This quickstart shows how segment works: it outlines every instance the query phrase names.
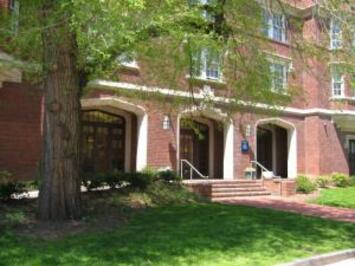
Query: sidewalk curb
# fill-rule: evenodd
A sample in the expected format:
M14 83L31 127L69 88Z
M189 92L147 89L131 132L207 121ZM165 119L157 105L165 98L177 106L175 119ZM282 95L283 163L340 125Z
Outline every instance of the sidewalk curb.
M355 249L349 249L347 250L339 251L331 253L316 256L305 259L296 260L296 261L290 263L280 264L277 266L323 266L329 264L335 263L340 261L352 258L355 258Z

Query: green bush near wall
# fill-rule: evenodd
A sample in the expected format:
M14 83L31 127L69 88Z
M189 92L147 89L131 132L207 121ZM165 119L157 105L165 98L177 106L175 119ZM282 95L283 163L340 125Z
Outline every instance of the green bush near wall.
M298 176L296 180L296 188L297 192L305 193L307 194L312 192L316 190L317 188L316 184L309 178L306 176Z
M11 197L12 195L26 192L25 186L26 187L25 183L13 180L12 179L12 175L10 172L6 171L0 171L0 200L4 201L8 201Z
M340 173L333 173L331 176L332 181L335 186L338 187L346 187L350 185L351 184L350 177L344 174Z
M149 168L147 168L140 172L126 173L115 171L107 173L83 174L83 185L90 191L101 187L108 186L112 189L121 187L126 185L137 189L144 190L151 184L156 181L160 180L168 182L173 181L179 181L180 177L174 172L170 170L159 171Z

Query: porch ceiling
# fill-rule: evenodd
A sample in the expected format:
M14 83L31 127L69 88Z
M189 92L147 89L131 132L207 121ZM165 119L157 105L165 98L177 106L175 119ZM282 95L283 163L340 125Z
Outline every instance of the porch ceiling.
M15 82L20 83L22 80L22 71L19 69L12 66L11 65L12 62L14 62L14 59L9 55L0 51L0 88L2 87L2 83L5 82Z
M355 132L355 116L353 115L340 114L336 114L332 116L333 120L336 124L339 129L344 132Z

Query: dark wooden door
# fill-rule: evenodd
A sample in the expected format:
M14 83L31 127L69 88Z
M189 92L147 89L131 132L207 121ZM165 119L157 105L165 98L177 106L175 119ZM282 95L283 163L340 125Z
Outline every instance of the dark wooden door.
M195 122L194 121L193 128L182 128L180 132L180 159L184 159L188 161L199 171L206 176L208 175L209 165L209 133L208 126ZM190 168L184 165L183 169L183 175L186 179L190 178ZM200 178L195 172L192 178Z
M82 173L107 173L115 170L124 171L125 159L125 121L123 117L115 116L105 113L97 111L83 112L82 145L81 153L82 157Z
M271 171L272 169L272 134L271 130L266 129L262 128L258 128L257 133L257 161L269 170ZM259 178L261 175L261 170L258 166L258 168L257 174Z
M355 140L349 140L349 161L350 175L355 175Z

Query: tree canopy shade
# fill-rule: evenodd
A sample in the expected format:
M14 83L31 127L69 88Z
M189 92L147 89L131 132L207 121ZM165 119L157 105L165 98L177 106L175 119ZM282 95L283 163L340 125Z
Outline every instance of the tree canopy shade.
M294 94L299 93L299 88L289 88L288 93L284 93L285 80L275 78L279 73L292 74L291 66L287 69L276 63L271 69L268 63L273 60L272 48L266 35L286 42L288 37L284 27L292 22L295 34L292 41L294 57L305 58L303 67L307 67L307 57L329 57L328 50L302 38L302 22L298 19L288 15L289 5L277 0L264 2L245 0L213 0L209 1L153 0L20 0L20 15L2 13L0 33L3 49L23 60L23 66L30 78L38 81L43 85L45 102L44 143L42 165L43 178L40 193L39 216L48 220L75 219L81 217L79 158L80 120L80 97L88 81L97 77L103 78L116 79L117 60L120 56L134 54L148 65L148 78L161 81L172 89L188 89L192 93L197 80L202 74L227 84L224 94L232 100L229 106L231 112L238 110L237 100L242 99L252 105L261 102L274 106L284 105L288 103ZM353 12L345 8L338 16L343 1L332 0L328 2L313 14L326 23L327 18L336 16L348 32L353 32ZM345 62L353 62L354 52L353 47L336 53ZM181 88L180 77L188 77L188 88ZM267 24L271 20L275 20L279 26L271 31ZM271 17L269 12L275 9L282 15ZM198 104L194 101L187 104Z

